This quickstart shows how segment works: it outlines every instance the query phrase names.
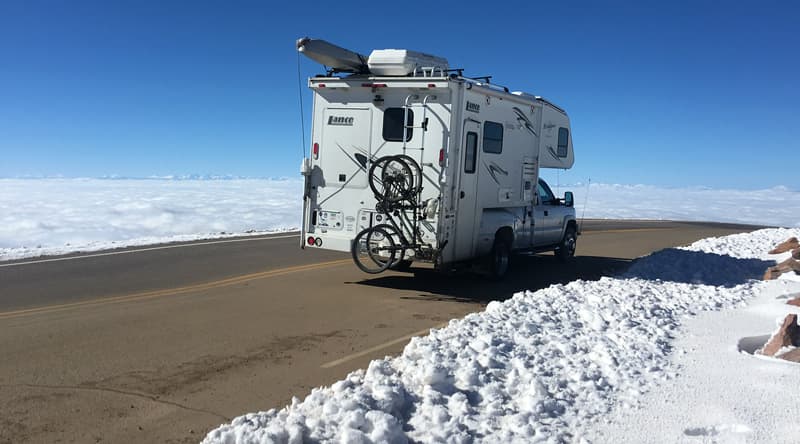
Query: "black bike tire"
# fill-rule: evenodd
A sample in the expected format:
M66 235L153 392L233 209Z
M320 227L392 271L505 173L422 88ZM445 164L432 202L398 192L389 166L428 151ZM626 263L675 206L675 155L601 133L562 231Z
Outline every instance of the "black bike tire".
M409 167L412 171L412 174L415 179L413 185L413 189L410 194L414 195L418 193L421 189L422 181L422 175L421 168L417 162L410 156L405 154L401 154L396 156L404 160Z
M357 267L366 273L371 274L377 274L382 272L389 268L394 261L394 257L396 253L394 246L394 241L391 237L391 235L381 228L373 227L368 227L357 234L352 243L351 248L351 255ZM380 232L389 240L391 253L389 258L384 262L375 259L372 251L369 247L370 238L375 232ZM370 259L378 268L371 268L362 263L359 257L359 245L363 236L366 236L365 242L367 243L367 253Z
M377 200L382 200L383 193L376 188L375 180L378 176L375 174L376 170L380 165L381 169L381 175L383 170L383 164L389 161L393 156L384 156L372 162L368 171L368 183L374 195Z
M372 227L375 228L381 228L391 236L398 236L398 242L394 242L396 246L392 248L395 249L395 252L399 251L399 257L396 257L392 263L389 268L394 266L403 260L405 256L405 252L406 248L401 244L402 240L401 236L396 228L390 224L379 224Z
M415 178L411 167L408 162L404 157L409 157L402 155L389 156L391 157L382 165L381 175L381 179L384 184L384 191L381 196L386 202L395 203L401 202L410 198L415 190ZM396 190L396 193L390 194L385 184L387 183L387 168L391 165L397 169L403 170L401 176L404 182L411 182L406 186L402 186ZM395 161L400 166L393 166ZM412 162L414 160L409 158Z

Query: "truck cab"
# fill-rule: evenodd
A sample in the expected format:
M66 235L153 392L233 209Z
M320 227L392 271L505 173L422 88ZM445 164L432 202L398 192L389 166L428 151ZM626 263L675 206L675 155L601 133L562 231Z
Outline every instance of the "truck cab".
M534 249L546 249L550 247L555 248L562 242L570 227L576 227L576 219L572 192L566 192L563 199L557 198L544 180L539 178L533 216L535 221L533 231L532 242ZM566 251L568 258L574 254L574 243L571 251Z

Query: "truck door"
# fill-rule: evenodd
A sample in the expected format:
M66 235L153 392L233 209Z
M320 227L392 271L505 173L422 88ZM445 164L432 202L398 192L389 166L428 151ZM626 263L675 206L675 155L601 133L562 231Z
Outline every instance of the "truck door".
M460 178L458 196L458 208L456 221L455 252L455 260L466 260L472 258L475 245L476 222L478 218L478 211L476 207L477 197L477 169L480 152L480 140L479 136L481 127L479 122L472 120L465 120L463 134L463 143L460 158L459 172Z
M537 189L538 198L534 210L534 237L533 242L535 246L545 246L555 244L560 240L561 232L561 222L562 213L559 209L559 204L549 187L544 181L539 179Z

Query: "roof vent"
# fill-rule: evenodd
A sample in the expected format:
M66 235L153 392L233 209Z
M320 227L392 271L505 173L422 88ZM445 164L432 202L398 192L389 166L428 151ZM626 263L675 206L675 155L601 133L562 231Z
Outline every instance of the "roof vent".
M426 71L431 73L438 72L444 75L449 68L447 60L444 58L424 53L401 49L383 49L381 50L373 50L368 59L368 65L370 73L381 76L405 76L417 72Z

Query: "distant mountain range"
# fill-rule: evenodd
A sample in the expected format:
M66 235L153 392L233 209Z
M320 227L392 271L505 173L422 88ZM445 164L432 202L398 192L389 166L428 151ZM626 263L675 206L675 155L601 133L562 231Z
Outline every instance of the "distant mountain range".
M108 180L173 180L177 181L194 180L206 180L210 181L221 180L275 180L279 181L299 179L299 173L297 177L288 177L284 176L278 177L254 176L223 175L211 174L186 174L184 175L162 175L140 176L107 175L99 176L75 176L53 175L42 175L40 176L34 175L12 176L0 177L0 179L28 179L32 180L41 179L85 179Z

